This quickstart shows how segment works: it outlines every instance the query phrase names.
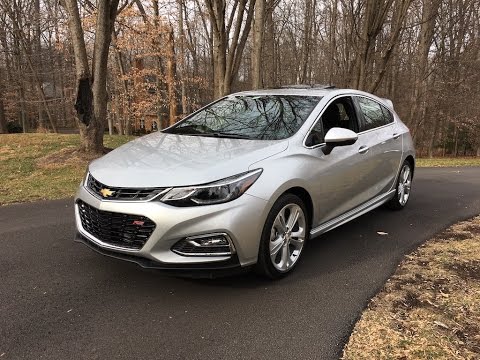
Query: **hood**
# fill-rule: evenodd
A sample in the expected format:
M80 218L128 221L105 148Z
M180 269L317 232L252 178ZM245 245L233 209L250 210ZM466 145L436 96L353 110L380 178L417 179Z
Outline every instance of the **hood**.
M93 177L104 184L114 187L163 187L192 185L208 183L247 171L252 164L286 150L288 146L288 140L273 141L261 140L250 140L166 134L158 132L132 141L114 150L90 164L89 170Z

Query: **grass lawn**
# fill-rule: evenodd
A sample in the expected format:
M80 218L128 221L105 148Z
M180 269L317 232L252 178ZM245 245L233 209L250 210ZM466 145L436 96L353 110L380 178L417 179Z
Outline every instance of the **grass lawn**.
M447 167L470 166L480 166L480 157L461 157L457 158L416 158L416 166L421 167Z
M10 134L8 135L0 135L0 205L46 199L55 199L73 196L85 170L88 160L75 154L74 150L79 146L79 135L41 134ZM417 166L421 167L442 166L480 166L480 158L434 158L432 159L417 159ZM113 148L117 147L134 138L125 136L105 136L105 146Z
M378 359L479 359L480 353L480 216L453 226L426 243L406 258L378 295L372 300L356 325L344 351L343 360Z
M88 160L74 155L62 157L57 155L72 153L73 150L79 147L80 141L79 135L37 134L9 134L0 136L0 205L45 199L55 199L73 196L85 171ZM125 136L105 136L104 142L106 147L114 148L119 146L134 138ZM54 162L48 159L53 156L60 161Z

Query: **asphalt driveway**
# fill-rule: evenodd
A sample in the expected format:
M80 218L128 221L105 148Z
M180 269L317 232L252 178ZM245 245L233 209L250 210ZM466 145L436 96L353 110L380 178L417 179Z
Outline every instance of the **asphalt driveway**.
M193 280L170 277L158 272L145 271L134 265L103 257L72 241L74 229L72 200L54 201L0 207L0 359L238 359L337 359L354 324L368 301L381 287L404 255L435 233L453 223L480 213L480 168L445 168L441 169L418 169L415 175L413 192L408 207L400 212L378 209L310 242L296 271L285 279L275 282L264 281L250 274L217 280ZM389 233L382 237L377 231Z

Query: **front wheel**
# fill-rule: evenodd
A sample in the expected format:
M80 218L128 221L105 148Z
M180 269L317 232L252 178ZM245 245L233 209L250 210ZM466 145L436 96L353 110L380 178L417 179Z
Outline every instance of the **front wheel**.
M412 182L412 173L413 171L412 166L409 161L405 161L402 166L396 185L396 190L394 195L392 199L387 203L387 207L394 210L398 210L403 209L406 205L410 197Z
M257 266L258 272L272 279L280 278L291 272L298 262L310 231L310 224L304 202L298 196L291 194L285 194L278 199L273 206L267 218L262 234L259 250Z

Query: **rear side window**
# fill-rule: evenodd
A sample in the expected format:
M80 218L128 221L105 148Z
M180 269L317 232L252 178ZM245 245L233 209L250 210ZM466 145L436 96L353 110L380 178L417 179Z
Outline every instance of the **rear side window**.
M393 114L387 108L383 106L381 106L383 112L387 123L392 123L394 120Z
M389 124L389 123L393 122L393 116L390 111L376 102L367 98L361 97L357 97L358 104L361 112L363 116L363 120L361 126L361 131L365 131Z

